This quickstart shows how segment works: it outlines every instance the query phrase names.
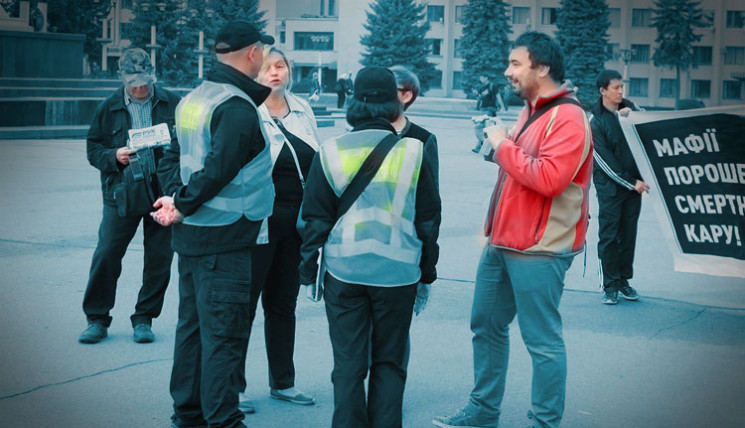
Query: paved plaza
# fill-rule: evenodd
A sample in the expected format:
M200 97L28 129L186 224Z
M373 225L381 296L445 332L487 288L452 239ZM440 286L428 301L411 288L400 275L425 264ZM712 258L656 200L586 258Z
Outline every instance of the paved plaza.
M76 342L86 323L81 306L102 209L98 172L86 162L84 140L0 140L0 427L169 427L172 405L168 390L177 313L178 294L176 262L162 315L152 323L156 341L151 344L133 344L129 319L141 281L143 249L140 231L126 254L108 339L94 346ZM566 409L563 426L581 428L742 427L745 416L745 283L742 279L672 272L672 258L650 204L642 205L633 284L642 296L639 302L624 301L613 307L600 304L597 267L597 203L592 189L591 222L586 253L577 256L568 274L561 306L569 364ZM466 117L439 117L423 113L413 119L438 135L443 218L440 241L441 257L429 307L412 323L410 366L404 402L404 427L430 427L434 415L449 413L466 404L474 376L469 319L478 257L485 241L481 231L497 168L470 151L475 142L472 124ZM269 399L262 313L258 313L249 348L247 394L255 401L257 413L246 417L248 427L329 427L334 404L330 376L333 363L324 306L301 297L299 302L296 353L297 387L315 396L318 405L305 407ZM525 427L530 401L531 362L514 323L507 391L503 404L502 427ZM335 127L320 128L323 139L344 131L346 123L338 118Z

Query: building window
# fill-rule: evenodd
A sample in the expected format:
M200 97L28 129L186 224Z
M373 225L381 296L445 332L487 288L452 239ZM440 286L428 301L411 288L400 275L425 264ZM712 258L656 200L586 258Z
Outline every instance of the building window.
M712 46L693 46L693 56L698 65L712 65Z
M455 71L454 73L453 71L453 88L451 89L458 90L463 90L462 74L463 73L459 71Z
M530 20L530 7L512 7L512 24L528 24Z
M306 50L329 51L333 51L334 36L333 32L294 32L294 50Z
M444 6L427 6L427 20L430 22L437 22L444 23Z
M442 39L424 39L427 44L429 48L429 54L432 55L439 56L441 55L441 51Z
M620 25L621 19L621 12L620 8L608 8L609 12L608 17L610 24L610 28L619 28L621 24Z
M617 43L609 43L606 45L606 49L608 57L609 58L613 60L617 60L620 56L620 45Z
M710 98L711 94L711 80L697 80L693 79L695 80L691 80L691 94L692 98Z
M733 47L729 46L725 47L724 62L725 65L745 65L745 47Z
M652 9L632 9L632 27L652 27Z
M454 42L454 58L463 58L463 54L462 50L461 39L455 39Z
M632 44L631 47L633 53L632 55L631 62L640 63L648 63L650 59L650 45Z
M431 83L431 88L435 89L439 89L442 88L442 71L438 69L435 69L435 73L433 77L433 79Z
M460 5L462 6L455 6L455 22L457 23L461 23L462 21L466 6L464 5Z
M745 11L733 11L731 10L726 12L726 28L745 28Z
M286 31L280 31L279 36L279 43L282 44L286 43Z
M729 80L725 80L723 83L723 93L722 95L723 99L742 99L742 82L738 81Z
M629 84L629 95L639 97L648 97L648 78L631 78Z
M542 11L542 22L541 20L542 25L555 25L557 18L557 8L543 8Z
M662 98L674 98L675 96L677 81L676 79L670 79L662 78L660 81L660 92L659 96Z
M334 0L328 0L328 16L336 16L336 6L335 8L336 1Z

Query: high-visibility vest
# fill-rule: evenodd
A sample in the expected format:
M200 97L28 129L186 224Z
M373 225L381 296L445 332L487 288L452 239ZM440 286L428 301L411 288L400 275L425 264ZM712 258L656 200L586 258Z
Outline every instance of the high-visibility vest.
M420 279L421 273L419 266L422 244L414 227L416 192L423 156L423 142L412 138L404 138L397 143L388 154L371 182L345 214L337 222L330 233L324 247L324 255L328 272L341 281L374 286L398 286L416 283ZM382 130L365 130L349 133L327 141L321 146L320 159L326 179L337 196L341 195L373 149L390 132Z
M268 142L262 151L241 169L234 179L229 183L214 197L203 204L196 212L184 218L183 223L198 226L222 226L232 224L244 216L251 221L260 221L271 215L275 193L272 178L272 164ZM204 159L211 149L210 122L215 109L228 99L236 96L246 100L256 109L255 104L248 95L233 85L204 81L201 85L187 95L178 105L176 111L176 130L181 149L180 156L180 175L183 183L187 185L192 174L204 168ZM267 142L264 128L259 126Z

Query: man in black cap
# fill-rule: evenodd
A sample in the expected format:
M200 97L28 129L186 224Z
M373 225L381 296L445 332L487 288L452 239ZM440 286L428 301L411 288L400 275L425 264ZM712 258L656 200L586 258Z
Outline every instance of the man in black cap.
M250 299L252 250L255 245L267 242L267 217L271 215L274 201L271 158L256 107L270 94L270 89L254 82L263 64L263 44L273 44L274 38L262 34L246 21L230 21L216 34L215 45L218 62L202 84L184 98L176 110L176 128L178 140L167 152L159 170L159 176L166 196L156 201L153 217L163 225L173 224L173 248L179 255L179 314L170 389L174 404L173 427L242 427L243 414L238 407L238 394L245 389L244 363L250 331Z
M422 310L431 283L435 280L439 248L437 244L441 214L441 203L434 172L434 151L426 150L422 141L412 138L398 138L391 123L403 113L394 75L389 69L368 66L358 73L347 111L347 121L354 127L352 131L324 142L309 171L303 202L303 218L307 223L302 234L300 280L302 285L313 284L317 273L317 250L323 246L327 270L324 295L334 358L332 377L334 396L333 428L362 427L401 428L403 395L406 377L406 350L413 310ZM367 155L392 138L395 143L385 157L371 182L362 191L346 213L337 220L337 208L353 177L358 174ZM369 368L368 394L366 398L364 383Z
M180 97L154 83L156 79L149 55L141 49L128 49L119 60L119 74L124 84L105 100L98 107L87 137L87 157L91 165L100 170L100 175L103 198L103 215L99 230L98 244L92 258L89 280L83 300L83 309L89 325L78 339L82 343L93 344L105 339L112 319L109 313L114 306L117 284L122 268L122 259L140 223L143 223L144 266L142 284L131 320L134 341L138 343L150 343L155 339L151 329L152 320L161 314L166 289L169 282L173 252L170 247L171 229L155 223L149 215L154 198L161 195L155 172L155 165L163 155L162 148L146 148L136 152L128 146L128 130L165 123L173 133L174 112ZM124 194L146 194L149 189L153 199L129 200L126 208ZM139 172L136 180L125 182L125 174L132 177L135 170Z

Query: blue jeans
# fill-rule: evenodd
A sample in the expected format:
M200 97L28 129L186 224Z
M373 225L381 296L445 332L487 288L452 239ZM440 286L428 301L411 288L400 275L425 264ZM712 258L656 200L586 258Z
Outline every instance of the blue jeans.
M533 371L531 403L534 421L538 426L559 427L564 409L566 382L566 352L562 334L562 320L558 309L563 289L564 277L574 258L524 254L501 249L487 245L482 254L477 273L471 319L471 329L474 333L473 344L475 385L470 397L469 411L498 419L504 393L509 354L509 326L517 313L523 340L532 358Z

